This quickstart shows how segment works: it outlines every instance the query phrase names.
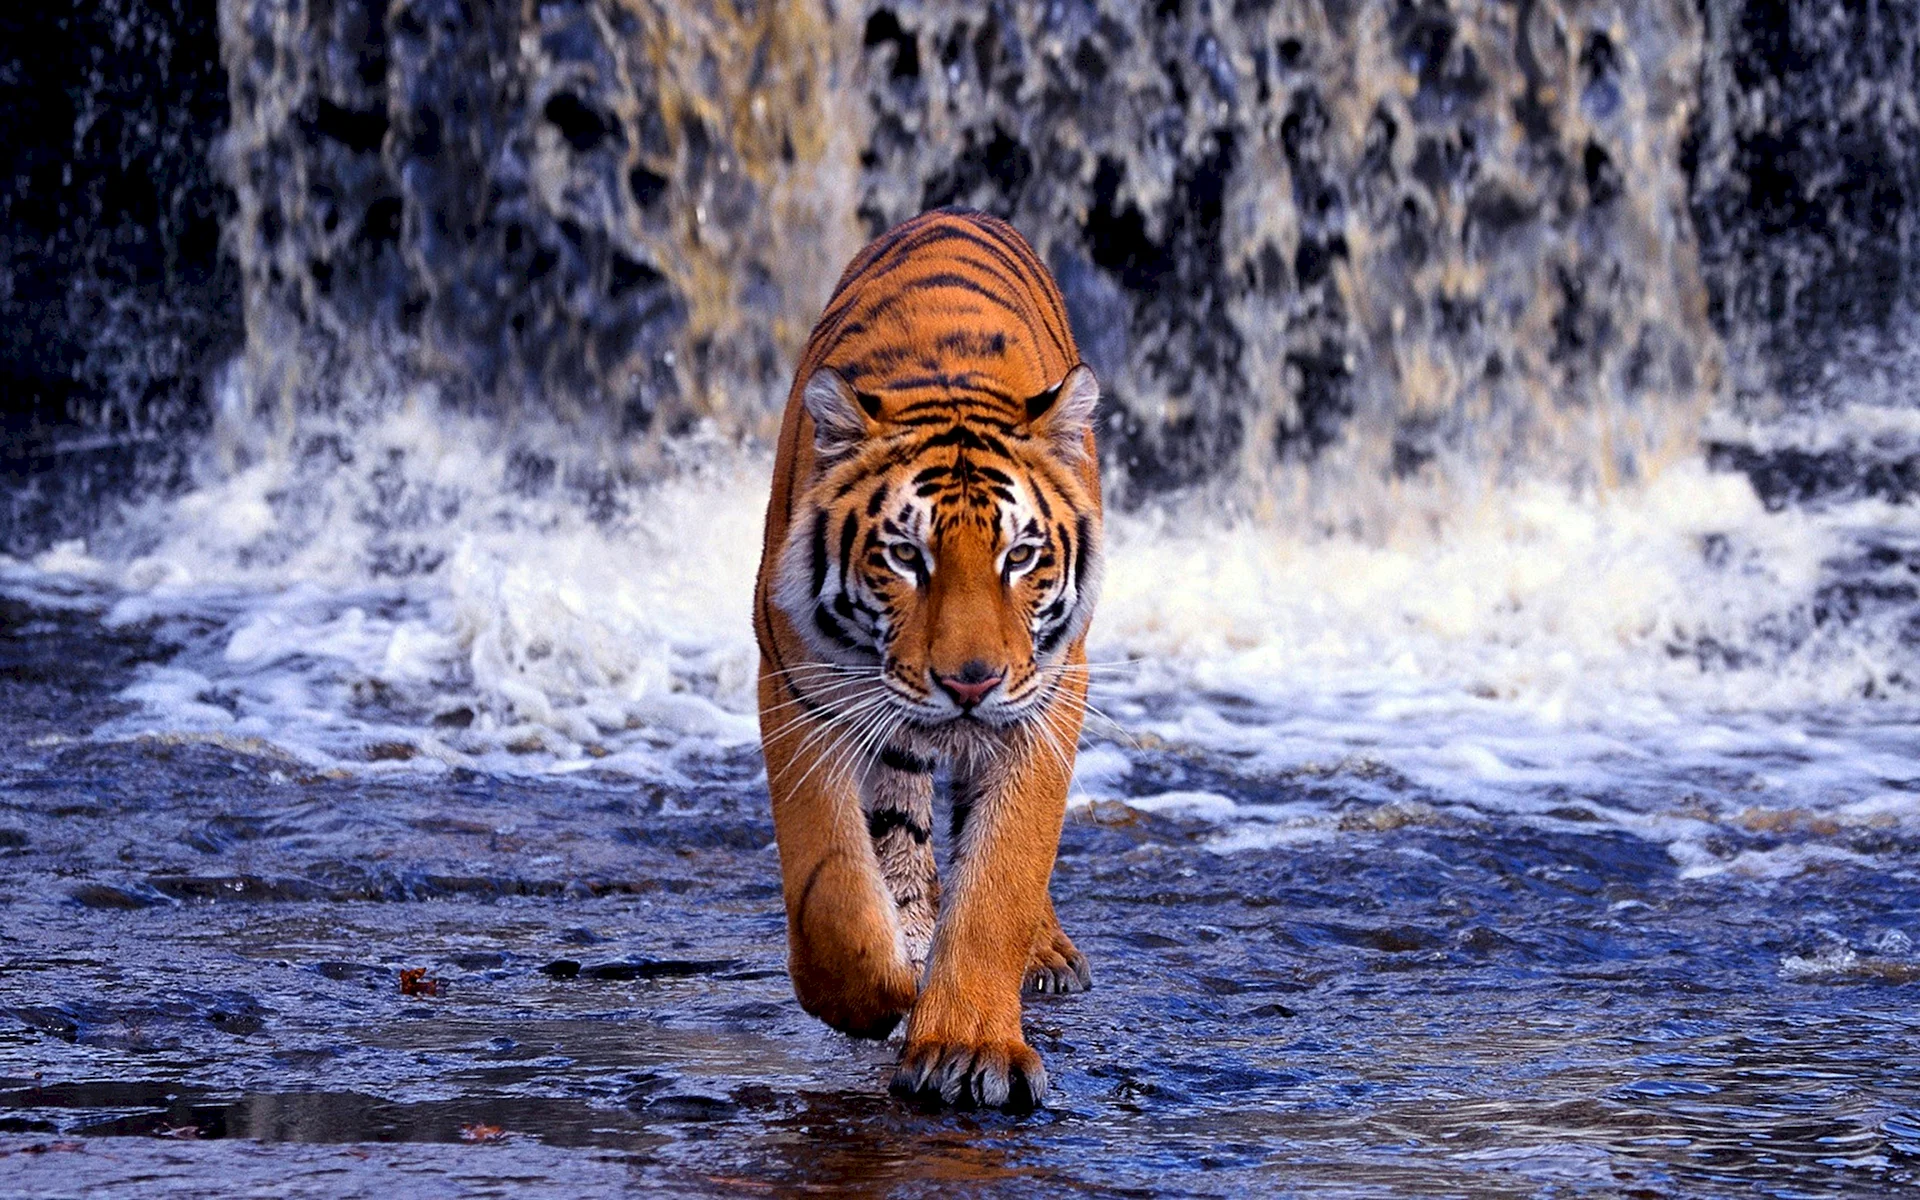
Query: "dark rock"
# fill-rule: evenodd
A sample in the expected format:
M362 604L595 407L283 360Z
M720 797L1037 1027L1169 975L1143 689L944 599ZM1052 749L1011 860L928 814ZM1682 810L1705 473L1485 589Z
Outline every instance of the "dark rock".
M1852 330L1884 323L1915 298L1916 239L1920 237L1920 113L1913 104L1913 63L1920 50L1920 2L1899 0L1861 7L1734 0L1703 5L1706 45L1694 131L1687 152L1692 208L1714 322L1730 342L1737 400L1762 401L1775 387L1791 393L1811 387Z
M159 0L134 6L57 1L7 6L0 19L0 293L0 552L20 552L90 529L106 504L130 490L178 486L196 433L208 420L202 391L208 374L238 347L242 332L238 277L220 242L234 199L218 177L216 147L227 126L228 98L215 7L209 0Z

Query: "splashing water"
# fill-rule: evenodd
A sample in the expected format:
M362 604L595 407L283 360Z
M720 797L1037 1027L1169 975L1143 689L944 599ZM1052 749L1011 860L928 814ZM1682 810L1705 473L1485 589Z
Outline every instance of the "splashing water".
M1563 808L1568 795L1600 796L1606 820L1667 843L1689 872L1790 870L1792 863L1722 863L1700 845L1715 822L1755 810L1817 811L1851 824L1913 821L1904 786L1914 663L1898 582L1920 537L1906 509L1871 496L1769 511L1744 477L1686 460L1637 485L1599 493L1539 482L1489 490L1476 504L1443 506L1407 488L1402 519L1381 536L1338 536L1190 497L1111 517L1109 581L1090 646L1100 671L1080 802L1142 797L1142 744L1196 757L1245 780L1330 771L1387 773L1433 802L1525 814ZM130 711L99 726L94 737L190 736L259 743L317 767L378 773L464 766L513 773L597 771L668 779L755 741L749 608L769 465L764 453L708 436L681 441L667 469L641 482L580 465L563 432L448 413L427 391L370 394L302 424L297 438L228 450L232 467L179 498L146 502L89 544L69 543L5 570L12 591L77 596L111 627L151 629L181 649L123 691ZM1325 803L1278 811L1223 801L1193 808L1221 826L1221 849L1264 846L1340 820ZM1902 417L1868 382L1847 380L1864 438Z

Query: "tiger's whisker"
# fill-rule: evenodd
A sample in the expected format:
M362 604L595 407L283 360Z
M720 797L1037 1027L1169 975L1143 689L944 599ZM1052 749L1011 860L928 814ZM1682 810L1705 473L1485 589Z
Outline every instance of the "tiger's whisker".
M887 703L887 697L879 695L855 708L843 711L822 722L794 749L789 765L800 760L806 752L824 737L828 737L830 746L838 745L845 728L855 722L868 711ZM798 789L812 773L811 768L794 787ZM795 720L807 719L803 717Z
M829 719L838 712L887 694L887 689L882 686L867 689L836 699L840 701L838 707L828 712L825 719ZM776 738L799 723L814 719L821 719L818 710L809 710L786 718L780 726L771 730L763 730L763 739ZM768 712L778 711L770 708Z

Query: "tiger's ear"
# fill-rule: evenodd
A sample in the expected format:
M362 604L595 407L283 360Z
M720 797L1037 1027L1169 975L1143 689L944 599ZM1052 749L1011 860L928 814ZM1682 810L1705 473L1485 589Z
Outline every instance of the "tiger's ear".
M1051 442L1056 453L1068 462L1078 462L1085 456L1085 439L1092 423L1100 395L1099 386L1092 370L1083 362L1073 367L1059 384L1027 400L1025 406L1030 432Z
M815 448L825 457L836 457L851 450L876 430L881 407L879 398L868 394L856 393L841 375L831 367L822 367L814 372L805 385L802 396L803 402L815 425Z

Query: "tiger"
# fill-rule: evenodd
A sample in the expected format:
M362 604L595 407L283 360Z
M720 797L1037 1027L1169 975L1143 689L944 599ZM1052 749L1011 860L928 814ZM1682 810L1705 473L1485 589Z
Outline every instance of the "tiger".
M1062 929L1049 892L1087 697L1086 637L1101 584L1103 521L1095 430L1099 383L1079 355L1059 288L1031 246L1008 222L973 210L947 208L916 216L878 236L848 264L807 341L791 384L778 441L754 605L761 735L782 878L791 987L804 1010L852 1036L884 1038L907 1019L891 1091L924 1103L1026 1110L1042 1105L1048 1073L1021 1033L1022 992L1081 992L1092 986L1089 962ZM935 770L945 767L951 784L948 878L944 893L931 842Z

